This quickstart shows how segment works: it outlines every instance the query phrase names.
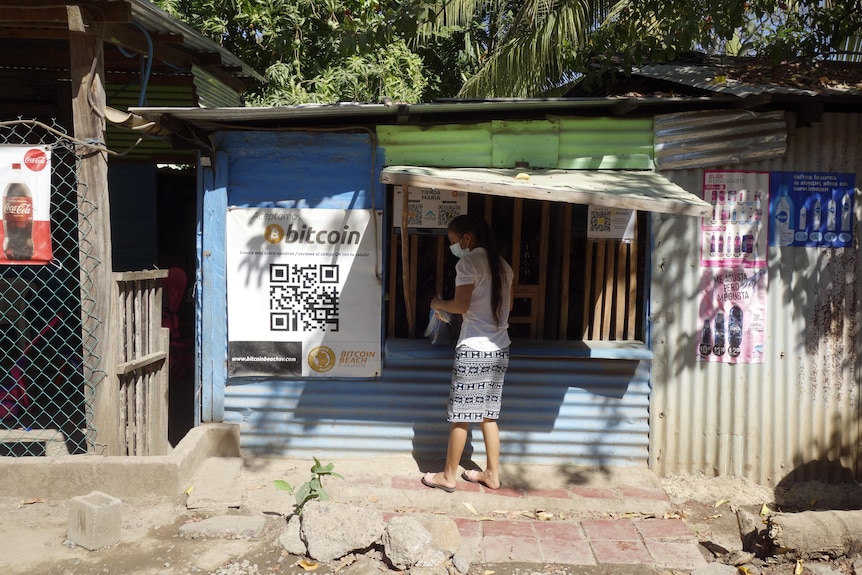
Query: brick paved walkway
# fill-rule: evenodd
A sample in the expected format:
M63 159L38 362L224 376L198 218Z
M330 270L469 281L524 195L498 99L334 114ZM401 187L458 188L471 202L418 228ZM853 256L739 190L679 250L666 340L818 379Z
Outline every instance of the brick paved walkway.
M407 499L426 513L433 512L435 502L449 502L450 498L464 497L463 505L467 510L480 508L484 511L453 518L459 528L464 544L472 545L478 560L487 563L543 563L592 566L607 564L652 566L658 569L691 571L708 564L701 552L695 534L683 520L672 516L664 517L635 511L644 507L644 502L667 502L667 495L660 489L640 486L580 487L523 490L507 487L494 491L479 485L459 481L456 494L450 494L423 486L418 477L397 476L391 479L391 488L405 491ZM601 513L604 502L609 509L631 509L630 513L621 512ZM488 512L496 503L510 511ZM587 500L592 511L584 512L578 510ZM520 507L524 512L512 511Z

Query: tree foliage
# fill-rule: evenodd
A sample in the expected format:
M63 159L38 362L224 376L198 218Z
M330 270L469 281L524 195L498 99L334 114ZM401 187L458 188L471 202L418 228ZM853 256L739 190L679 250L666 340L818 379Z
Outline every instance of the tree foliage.
M625 0L618 2L607 19L593 35L585 57L611 59L627 68L646 61L658 62L674 59L679 53L694 50L714 55L766 57L775 64L791 58L826 59L842 54L847 39L859 35L862 27L862 0Z
M265 75L266 83L248 97L252 105L285 105L309 102L376 101L385 96L404 102L428 101L442 95L474 98L559 96L573 79L600 66L628 69L644 62L666 61L691 50L714 54L766 56L776 63L788 58L829 58L841 52L848 38L859 37L862 26L862 0L154 0L165 10L211 37Z
M159 6L173 16L188 23L213 39L264 74L267 83L248 96L251 105L285 105L311 102L362 101L377 101L384 96L408 102L420 101L431 80L420 57L406 41L416 36L417 14L412 4L381 0L156 0Z

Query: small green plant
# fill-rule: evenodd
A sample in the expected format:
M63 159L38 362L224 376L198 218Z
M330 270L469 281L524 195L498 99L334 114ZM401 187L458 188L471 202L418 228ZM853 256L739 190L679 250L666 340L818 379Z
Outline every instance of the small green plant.
M313 457L314 463L310 470L312 475L309 481L300 485L295 489L288 482L281 480L274 480L274 484L277 489L284 490L294 494L296 502L295 509L297 515L301 515L304 505L309 501L315 499L321 501L329 500L329 496L323 487L322 480L323 476L330 476L344 479L342 476L332 471L334 467L334 463L330 463L324 466L320 462L316 457Z

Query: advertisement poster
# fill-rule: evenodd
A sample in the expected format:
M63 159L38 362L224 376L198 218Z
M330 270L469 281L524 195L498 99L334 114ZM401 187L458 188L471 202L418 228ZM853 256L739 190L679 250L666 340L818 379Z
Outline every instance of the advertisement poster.
M764 362L766 330L767 269L754 269L702 268L701 275L697 354L701 361L735 363L760 363Z
M420 232L440 234L445 234L449 224L455 217L467 213L467 200L468 194L463 192L410 187L408 195L408 232ZM392 226L396 232L400 232L402 220L404 193L408 188L404 186L395 186L393 201L393 219Z
M52 251L50 219L51 165L51 149L46 146L16 146L0 145L0 180L2 223L0 227L0 265L45 264L52 260Z
M376 273L380 260L379 215L370 210L253 208L230 208L227 218L228 376L288 377L375 377L381 372L382 287Z
M616 239L629 244L634 237L635 223L635 211L627 209L614 209L589 206L587 237L591 239Z
M712 216L702 218L700 246L701 246L701 267L722 267L765 268L767 264L767 246L768 230L766 212L768 206L770 176L769 172L724 171L704 171L703 198L713 206Z
M769 246L820 247L851 247L855 218L854 213L855 173L779 172L773 172L771 186Z

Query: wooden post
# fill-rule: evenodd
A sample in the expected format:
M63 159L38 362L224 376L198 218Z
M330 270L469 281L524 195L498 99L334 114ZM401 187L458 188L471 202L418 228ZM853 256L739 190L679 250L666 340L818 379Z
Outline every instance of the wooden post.
M118 425L119 401L114 365L116 361L112 328L112 261L110 215L107 176L107 153L80 145L78 152L80 159L78 166L78 217L84 357L84 377L95 389L92 420L88 424L88 438L94 430L97 434L90 444L91 450L108 455L120 454L120 442ZM100 23L79 6L67 6L72 90L72 108L75 138L105 147L105 126L104 57Z

